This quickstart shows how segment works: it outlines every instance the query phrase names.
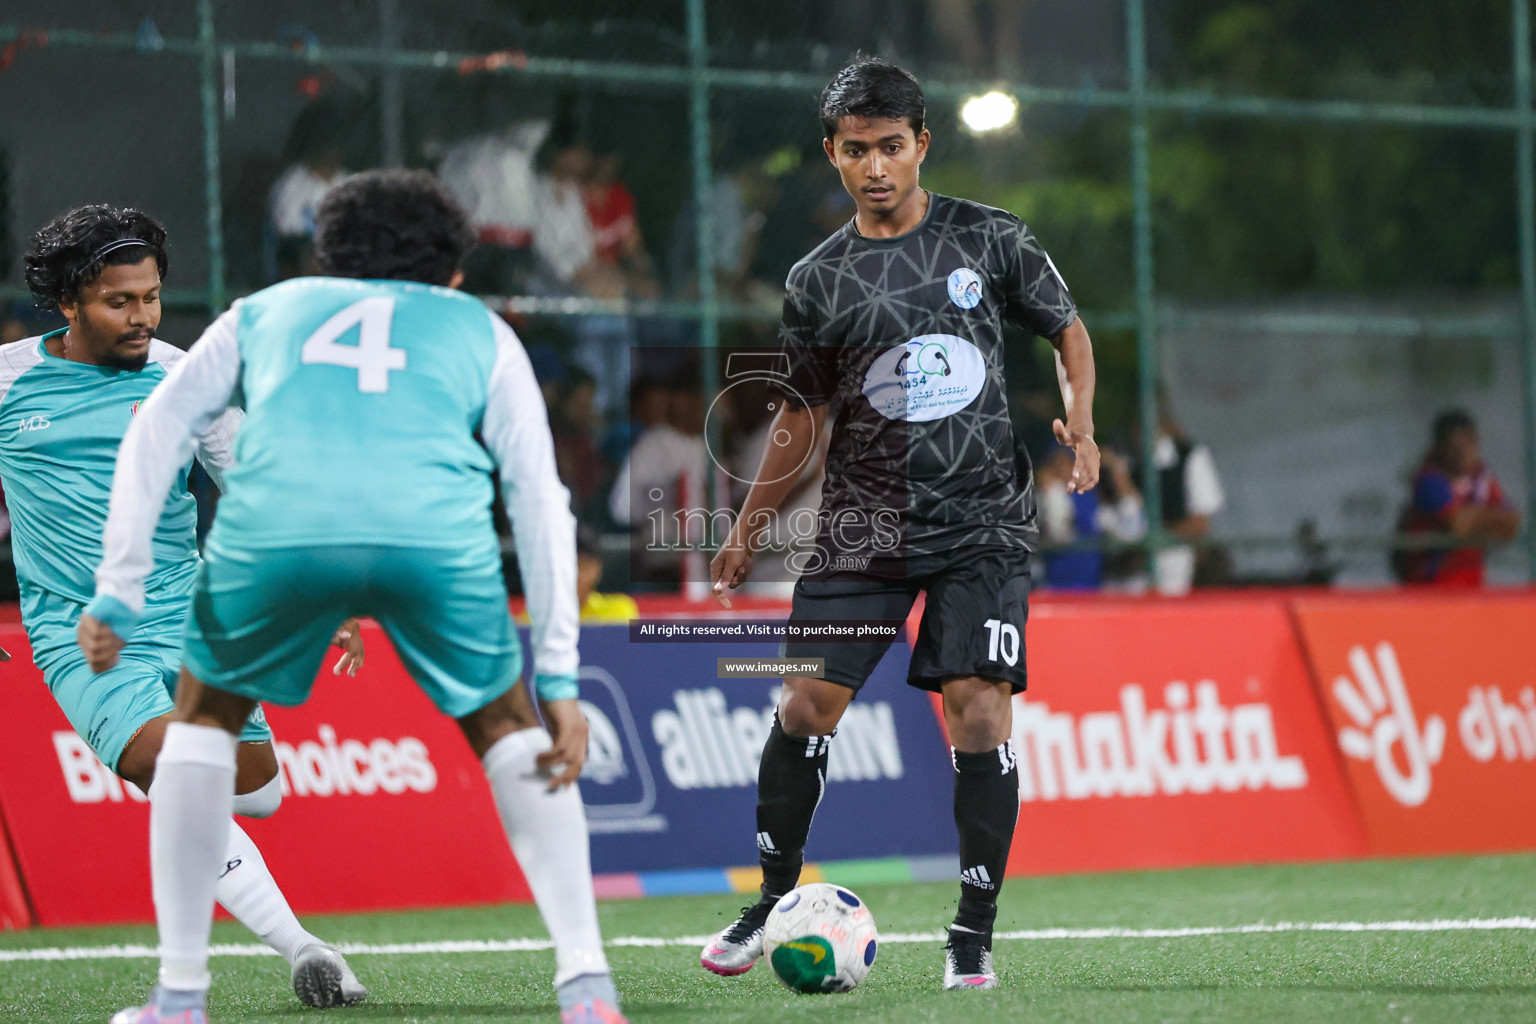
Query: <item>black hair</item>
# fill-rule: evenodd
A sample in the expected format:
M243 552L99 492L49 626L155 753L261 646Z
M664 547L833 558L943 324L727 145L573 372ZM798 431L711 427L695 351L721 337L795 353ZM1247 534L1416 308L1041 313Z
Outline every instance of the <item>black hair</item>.
M467 215L438 178L422 170L375 170L356 174L329 190L316 212L315 257L319 272L327 276L414 281L447 286L475 241Z
M1437 447L1444 444L1456 432L1463 429L1476 431L1475 423L1470 414L1462 409L1451 409L1440 412L1434 419L1432 429L1432 443Z
M58 309L62 301L78 299L81 289L97 279L105 267L137 263L153 255L161 278L165 277L168 265L165 247L166 231L160 223L140 210L102 205L85 205L56 216L34 234L23 258L25 279L37 307L47 310Z
M839 71L823 90L820 100L820 116L826 139L834 138L842 118L849 116L865 119L887 118L908 120L915 136L923 132L925 116L925 99L920 85L911 73L882 59L856 55L853 61Z

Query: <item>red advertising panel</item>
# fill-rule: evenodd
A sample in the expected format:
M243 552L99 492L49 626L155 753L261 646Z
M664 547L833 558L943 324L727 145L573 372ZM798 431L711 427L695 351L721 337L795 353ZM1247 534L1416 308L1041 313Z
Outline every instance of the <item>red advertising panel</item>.
M301 913L527 900L529 891L507 847L482 770L453 723L438 713L415 687L376 626L368 625L368 666L355 680L323 674L311 702L298 709L269 708L285 792L282 807L271 820L238 819L256 841L294 909ZM54 925L153 920L148 867L148 815L143 796L104 768L70 727L41 680L20 626L0 626L0 645L13 653L13 661L1 668L9 727L0 751L0 806L39 924Z
M1362 854L1365 843L1283 603L1270 599L1152 603L1043 604L1033 609L1028 627L1030 690L1015 700L1014 739L1018 758L1021 810L1008 869L1017 874L1334 858Z
M1356 795L1373 855L1536 849L1536 596L1473 594L1446 596L1300 599L1295 604L1298 625L1334 736Z
M3 815L0 815L0 930L16 930L29 927L34 923L20 875L4 824Z

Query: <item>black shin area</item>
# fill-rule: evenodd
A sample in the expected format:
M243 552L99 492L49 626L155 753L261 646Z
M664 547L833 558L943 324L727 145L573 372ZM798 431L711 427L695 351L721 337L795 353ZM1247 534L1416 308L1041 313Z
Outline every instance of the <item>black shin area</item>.
M777 898L797 886L803 862L803 852L813 816L824 792L830 736L793 737L786 733L776 717L763 752L758 779L757 839L764 878L762 892L765 898Z
M953 752L955 772L954 815L958 831L961 866L961 896L955 922L958 927L990 937L996 916L997 902L1018 815L1018 773L1011 741L984 753Z

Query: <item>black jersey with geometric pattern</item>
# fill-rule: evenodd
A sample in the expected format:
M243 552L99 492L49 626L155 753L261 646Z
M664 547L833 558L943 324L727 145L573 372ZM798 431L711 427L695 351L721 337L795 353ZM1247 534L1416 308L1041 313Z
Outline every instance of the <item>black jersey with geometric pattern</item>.
M1073 299L1049 257L1025 225L1013 213L932 193L925 216L911 231L893 238L864 238L851 221L794 266L788 276L780 341L788 362L788 377L777 390L794 406L828 404L831 436L822 501L820 550L834 562L824 570L860 569L862 556L875 555L875 562L952 552L960 543L1030 549L1036 533L1031 482L1018 480L1003 369L1004 323L1050 338L1071 324L1078 314Z

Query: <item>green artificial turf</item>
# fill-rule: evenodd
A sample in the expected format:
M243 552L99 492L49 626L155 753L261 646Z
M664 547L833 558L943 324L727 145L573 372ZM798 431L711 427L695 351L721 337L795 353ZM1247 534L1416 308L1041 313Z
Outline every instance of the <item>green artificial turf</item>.
M764 963L740 979L719 979L700 970L694 947L614 947L609 952L628 1015L637 1022L860 1021L1017 1022L1410 1022L1416 1024L1536 1021L1536 930L1510 929L1410 932L1298 931L1182 937L999 939L995 952L1003 987L987 993L940 991L941 942L884 943L870 979L850 995L796 996L780 986ZM1010 880L1003 893L998 930L1225 927L1265 923L1416 921L1536 917L1536 855L1131 873ZM550 980L554 954L543 952L350 954L355 971L374 994L365 1007L321 1012L302 1008L288 989L285 966L275 957L216 956L210 1011L214 1022L351 1021L477 1022L558 1019ZM142 999L152 981L153 960L139 958L0 962L0 1021L105 1022L116 1009ZM373 944L543 937L532 907L509 907L315 918L305 923L333 943ZM707 934L733 918L742 897L690 896L606 903L601 908L605 936L664 938ZM938 932L952 912L956 889L950 884L861 885L883 934ZM154 944L152 928L53 929L0 935L0 950ZM252 938L235 924L219 924L214 941L247 945Z

